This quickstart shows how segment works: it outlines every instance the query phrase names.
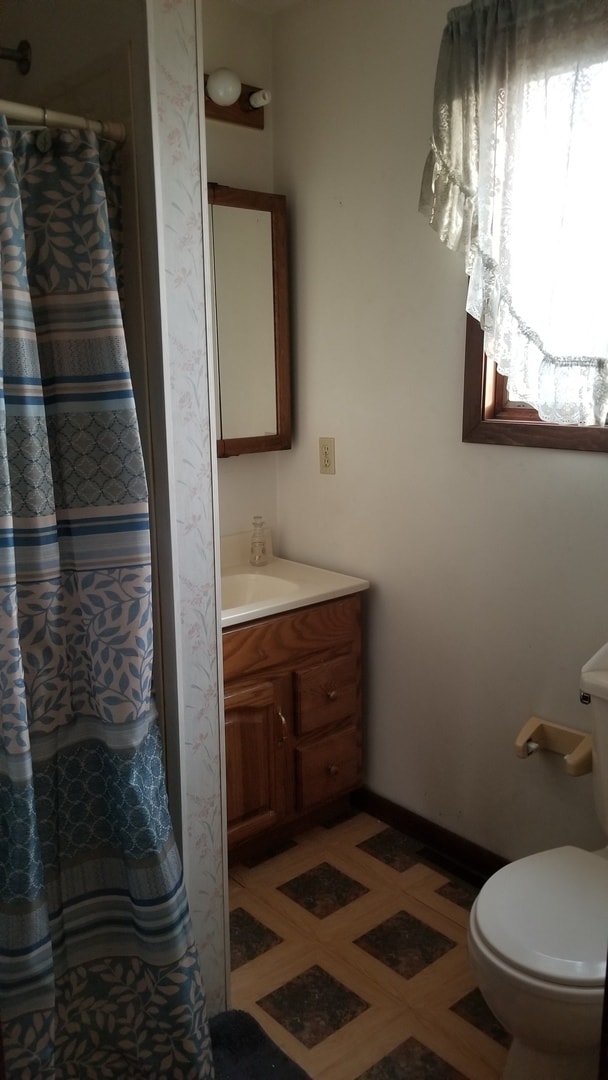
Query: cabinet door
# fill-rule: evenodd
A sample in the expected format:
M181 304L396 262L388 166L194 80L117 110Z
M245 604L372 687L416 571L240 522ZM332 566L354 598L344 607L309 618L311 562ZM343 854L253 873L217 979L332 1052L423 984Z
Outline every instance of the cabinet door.
M278 678L226 688L225 698L226 781L228 838L229 847L253 836L279 823L285 816L287 805L287 788L286 751L289 739L291 718L289 714L290 694L285 692L285 679Z

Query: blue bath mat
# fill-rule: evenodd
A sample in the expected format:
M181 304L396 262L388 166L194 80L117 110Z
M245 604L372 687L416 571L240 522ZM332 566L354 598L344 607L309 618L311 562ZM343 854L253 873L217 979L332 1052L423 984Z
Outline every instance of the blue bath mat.
M239 1010L229 1010L210 1019L210 1029L216 1080L312 1080L309 1076L274 1043L250 1014Z

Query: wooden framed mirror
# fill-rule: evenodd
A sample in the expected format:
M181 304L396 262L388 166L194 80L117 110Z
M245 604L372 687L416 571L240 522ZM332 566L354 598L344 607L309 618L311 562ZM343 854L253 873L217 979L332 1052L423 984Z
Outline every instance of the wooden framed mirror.
M291 400L286 198L281 195L239 189L210 183L207 188L210 208L214 328L217 364L217 392L216 405L219 457L286 449L291 447Z

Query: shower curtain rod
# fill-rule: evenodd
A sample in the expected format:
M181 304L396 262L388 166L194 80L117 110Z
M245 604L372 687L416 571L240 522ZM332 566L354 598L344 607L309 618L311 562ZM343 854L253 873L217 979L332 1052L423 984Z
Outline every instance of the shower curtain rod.
M122 123L116 122L97 121L85 117L67 114L46 108L27 105L0 99L0 114L4 114L9 121L44 126L59 126L92 131L108 139L118 143L124 143L126 139L126 128Z

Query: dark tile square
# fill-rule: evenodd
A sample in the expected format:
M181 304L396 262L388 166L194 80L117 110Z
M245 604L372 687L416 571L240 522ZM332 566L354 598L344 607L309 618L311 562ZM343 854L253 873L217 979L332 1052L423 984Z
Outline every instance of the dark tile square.
M471 908L478 891L484 883L480 875L439 851L429 847L423 843L392 827L387 827L369 839L359 844L359 848L399 872L403 872L417 864L423 864L449 878L449 882L438 890L440 894L467 910Z
M237 908L230 913L230 943L231 967L232 971L261 955L282 942L283 939L259 921L243 908Z
M366 887L326 862L324 862L278 887L279 891L319 918L324 918L352 902L369 891Z
M414 1038L410 1038L356 1079L359 1080L416 1080L467 1080L464 1075Z
M477 888L467 882L457 879L452 879L437 890L437 893L460 907L470 911L478 892Z
M368 1003L335 979L322 968L316 965L305 971L283 986L259 1000L257 1004L309 1049L315 1046L368 1009Z
M417 864L423 864L451 879L437 890L439 894L467 910L471 908L479 887L464 879L456 870L456 865L453 860L424 845L396 829L387 828L357 846L401 873Z
M359 938L354 943L399 974L407 979L414 976L455 947L455 942L430 927L405 911L400 911Z
M402 872L410 868L420 861L417 854L421 847L420 843L391 827L387 827L367 840L360 843L357 847L366 852L397 871Z
M493 1014L487 1005L480 991L475 989L451 1007L452 1011L481 1031L505 1048L510 1046L511 1038Z

